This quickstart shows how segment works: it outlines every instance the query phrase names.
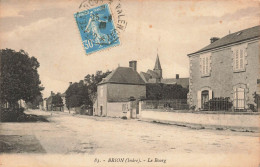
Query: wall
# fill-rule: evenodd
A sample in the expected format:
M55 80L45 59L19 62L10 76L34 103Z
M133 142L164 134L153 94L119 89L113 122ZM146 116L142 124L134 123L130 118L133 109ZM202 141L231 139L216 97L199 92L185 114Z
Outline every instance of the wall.
M107 114L107 84L102 84L104 85L98 85L97 90L97 110L94 112L99 116L106 116ZM100 107L101 109L101 105L103 109L102 113L101 115ZM103 94L102 96L101 90L103 86Z
M130 102L110 102L112 103L107 103L107 109L108 111L107 116L114 117L120 117L127 116L127 112L131 111L130 110ZM124 104L124 108L123 106Z
M111 102L128 101L130 96L132 96L136 98L136 99L142 96L145 97L146 95L146 86L144 85L137 85L119 84L110 84L112 83L106 85L108 86L107 91L108 89L107 95L108 101Z
M204 126L217 126L247 128L255 128L255 129L259 128L259 115L245 115L235 114L237 115L231 114L216 114L190 113L170 112L156 111L148 110L145 110L141 111L141 119L145 120L146 119L159 121L164 122L170 122L184 124L200 124Z
M258 41L254 42L248 43L246 61L247 59L246 71L242 72L234 73L232 64L233 62L233 55L230 47L221 50L215 51L211 53L211 73L209 77L201 77L200 70L200 55L195 55L190 58L190 95L191 105L198 105L197 96L197 92L203 88L208 87L213 90L213 97L228 97L233 98L233 86L240 84L246 84L247 88L246 97L247 101L246 104L254 102L252 94L257 90L257 78L260 72L256 69L259 69L259 46Z

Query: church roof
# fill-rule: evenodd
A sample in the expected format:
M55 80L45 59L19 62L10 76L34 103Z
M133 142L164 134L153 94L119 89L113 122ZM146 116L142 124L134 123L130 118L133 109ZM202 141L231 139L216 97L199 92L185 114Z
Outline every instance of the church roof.
M157 69L161 70L162 69L161 66L158 54L157 56L155 65L154 70Z
M125 67L118 67L118 68L112 71L112 73L111 73L98 84L112 83L125 84L143 85L145 84L144 80L141 77L138 73L138 72L132 69L133 68Z

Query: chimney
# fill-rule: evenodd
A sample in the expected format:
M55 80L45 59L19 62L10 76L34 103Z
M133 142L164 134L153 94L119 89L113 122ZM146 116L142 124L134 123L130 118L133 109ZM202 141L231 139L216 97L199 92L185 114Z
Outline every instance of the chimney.
M179 74L176 74L176 79L179 79Z
M137 61L136 61L132 60L134 61L129 61L129 67L130 67L135 71L137 71Z
M72 82L69 82L70 85L72 85Z
M210 43L214 43L216 41L220 39L221 38L216 37L212 37L211 39L210 37Z
M51 96L54 96L55 95L53 91L51 91Z

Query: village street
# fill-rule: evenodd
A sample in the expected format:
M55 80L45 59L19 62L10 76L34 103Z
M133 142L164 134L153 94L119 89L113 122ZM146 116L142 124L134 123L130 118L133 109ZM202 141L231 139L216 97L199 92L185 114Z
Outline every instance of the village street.
M166 166L170 162L189 166L195 163L203 162L205 165L205 161L214 166L221 164L229 163L233 161L239 165L245 163L257 164L259 155L259 134L248 132L235 132L224 130L223 131L202 129L198 130L189 128L170 125L165 125L135 120L125 120L117 118L98 117L77 115L68 114L68 113L55 112L50 116L50 112L36 111L30 111L29 113L39 114L47 116L50 122L24 123L1 123L0 126L1 143L6 136L20 137L19 140L12 139L5 142L11 147L15 142L23 142L23 148L10 152L13 153L32 153L37 155L42 152L45 155L50 156L53 154L72 155L87 155L96 156L100 154L113 155L134 155L139 156L146 155L152 155L153 158L166 156L167 161ZM198 160L194 162L188 162L183 163L185 155L186 156ZM182 162L177 158L182 154ZM12 154L8 154L5 156L12 156Z

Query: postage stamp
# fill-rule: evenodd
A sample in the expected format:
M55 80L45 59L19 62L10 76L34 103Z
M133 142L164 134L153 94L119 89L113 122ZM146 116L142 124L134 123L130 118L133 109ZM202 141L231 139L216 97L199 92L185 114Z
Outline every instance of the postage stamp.
M87 55L101 50L115 46L120 44L119 37L116 29L114 25L110 9L108 4L105 4L100 6L79 12L75 13L74 16L79 29L85 51Z

